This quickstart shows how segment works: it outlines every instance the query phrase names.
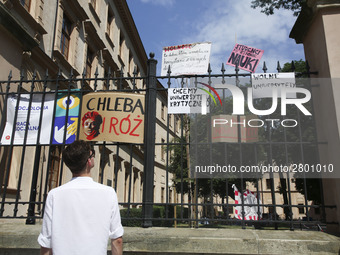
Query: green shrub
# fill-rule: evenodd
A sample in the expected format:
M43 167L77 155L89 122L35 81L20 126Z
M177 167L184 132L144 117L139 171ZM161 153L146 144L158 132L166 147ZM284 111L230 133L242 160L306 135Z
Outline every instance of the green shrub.
M128 227L141 227L142 219L142 209L140 208L131 208L128 210L129 209L124 209L120 210L120 212L122 220L122 225Z
M182 206L178 205L176 207L176 217L177 219L181 219L181 214L183 210L183 220L188 219L189 217L189 208L185 207L180 207Z
M165 205L163 206L153 206L153 217L155 220L153 220L152 224L153 226L164 227L171 227L173 224L173 220L167 220L166 217L166 208L169 208L168 209L168 218L171 219L174 217L174 207L170 205L166 207ZM132 227L141 227L142 225L142 208L131 208L129 209L124 209L120 210L120 212L122 220L122 224L123 226ZM177 215L181 216L179 215L177 211Z

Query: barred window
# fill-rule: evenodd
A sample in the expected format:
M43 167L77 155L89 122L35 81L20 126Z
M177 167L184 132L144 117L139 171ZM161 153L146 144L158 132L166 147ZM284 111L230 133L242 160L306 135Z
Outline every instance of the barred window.
M112 38L112 27L114 19L114 16L111 10L109 8L108 10L107 26L107 27L106 31L110 38Z
M87 51L86 66L86 78L91 78L91 74L92 64L94 58L94 54L93 53L90 49L89 47Z
M68 55L70 43L70 39L71 33L72 24L65 14L63 18L62 29L60 45L60 49L63 56L67 59L68 59Z

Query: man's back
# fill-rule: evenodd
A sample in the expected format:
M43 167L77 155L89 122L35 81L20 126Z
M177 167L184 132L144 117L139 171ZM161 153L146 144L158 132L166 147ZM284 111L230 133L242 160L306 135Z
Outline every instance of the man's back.
M77 254L99 254L107 254L107 244L108 238L115 239L123 235L116 193L112 188L96 183L89 177L75 177L70 182L55 189L51 190L46 201L44 221L42 231L38 239L39 243L45 247L51 247L54 255Z

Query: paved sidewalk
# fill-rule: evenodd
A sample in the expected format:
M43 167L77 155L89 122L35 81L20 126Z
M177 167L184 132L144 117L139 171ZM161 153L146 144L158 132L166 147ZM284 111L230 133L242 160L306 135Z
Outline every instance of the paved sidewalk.
M300 254L339 254L340 248L340 238L321 232L306 231L256 230L248 229L244 230L240 229L216 229L154 228L125 228L124 243L124 254L210 254ZM25 225L25 221L19 220L8 220L0 219L0 255L27 254L39 254L39 246L36 240L39 234L41 226L40 223L33 225Z

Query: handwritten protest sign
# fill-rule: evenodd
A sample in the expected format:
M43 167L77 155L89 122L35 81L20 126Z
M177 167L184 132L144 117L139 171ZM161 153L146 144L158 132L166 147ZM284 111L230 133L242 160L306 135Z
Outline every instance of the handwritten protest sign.
M252 88L253 98L272 98L272 89L277 89L277 97L281 97L280 90L286 88L296 88L295 77L295 73L291 73L256 73L251 75L252 79ZM287 93L287 98L296 98L296 93Z
M169 88L168 91L168 114L173 114L196 113L202 113L202 109L207 110L207 101L205 93L198 88Z
M227 62L228 65L234 66L238 65L239 68L253 73L256 69L262 56L264 52L263 50L258 49L239 44L236 44Z
M166 47L163 48L162 57L162 64L161 75L166 76L170 65L171 75L173 76L189 74L203 74L207 73L210 58L211 42L206 42L204 43L196 43L188 44Z
M51 133L51 125L53 117L54 101L54 95L50 94L45 96L44 104L42 104L42 94L34 94L32 100L29 94L21 94L20 96L16 95L10 96L7 101L7 108L6 125L1 140L1 144L10 144L13 138L13 144L24 144L25 140L25 133L27 132L26 144L38 144L38 132L40 132L39 144L49 144ZM39 126L40 116L42 119L41 126ZM17 117L15 120L15 113L17 110ZM12 137L13 129L14 127L14 137ZM30 104L31 99L31 106Z
M79 138L83 140L98 141L107 141L131 143L144 143L144 126L145 104L145 96L143 95L132 93L106 92L87 93L83 98L81 118L80 133Z

